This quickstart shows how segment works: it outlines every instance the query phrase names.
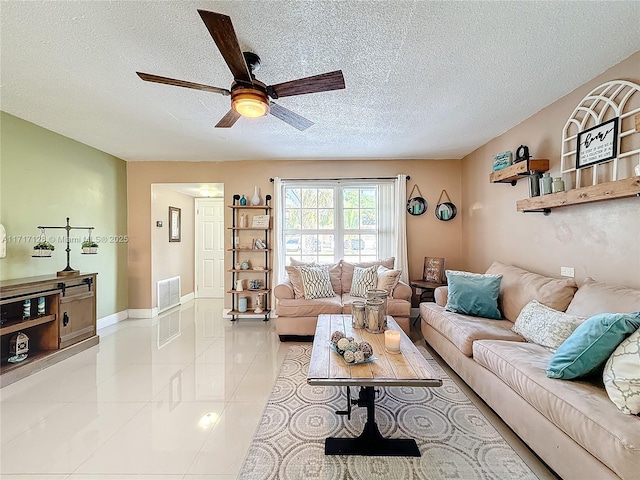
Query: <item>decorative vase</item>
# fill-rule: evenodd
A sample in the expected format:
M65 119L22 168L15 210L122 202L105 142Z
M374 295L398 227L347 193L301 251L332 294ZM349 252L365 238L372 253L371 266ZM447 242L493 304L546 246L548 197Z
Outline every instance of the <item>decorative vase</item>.
M553 180L551 177L549 172L545 172L540 180L540 192L542 195L551 194L552 192L552 184Z
M243 291L243 280L237 280L236 283L236 291Z
M241 206L245 206L247 205L247 201L244 195L242 195L239 202Z
M250 266L248 261L246 260L241 263L241 269L244 270L248 270Z
M564 190L564 181L559 177L553 179L552 189L553 193L563 192Z
M247 310L247 297L243 297L245 296L238 298L238 311L242 313L246 312Z
M261 198L259 193L260 191L258 186L255 186L254 189L254 193L252 197L251 198L251 205L252 205L256 206L261 204Z
M634 167L634 172L636 176L640 176L640 164L639 164Z
M540 176L538 173L534 173L530 175L529 176L529 193L530 197L533 197L540 196Z

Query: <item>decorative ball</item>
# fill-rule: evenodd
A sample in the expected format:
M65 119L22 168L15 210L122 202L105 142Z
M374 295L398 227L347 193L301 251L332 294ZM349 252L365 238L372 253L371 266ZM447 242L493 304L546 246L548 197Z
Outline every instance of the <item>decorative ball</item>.
M361 351L357 351L355 352L354 353L354 359L356 363L360 363L364 361L365 359L364 353Z
M354 337L345 337L350 341L348 342L354 343L354 339L355 341Z
M364 354L365 358L369 358L373 353L373 351L372 347L368 342L364 341L359 344L358 349L359 350Z
M337 345L339 340L345 337L344 333L340 331L335 331L334 333L333 331L331 338L331 342L335 345Z
M351 350L346 350L343 355L344 359L347 363L353 363L355 360L355 356L354 352L350 351Z
M357 346L356 344L351 342L352 343L349 343L345 346L344 350L353 351L351 352L356 352L357 350Z
M340 338L337 343L337 348L340 350L345 350L348 345L350 345L350 343L347 339L343 337L344 338Z

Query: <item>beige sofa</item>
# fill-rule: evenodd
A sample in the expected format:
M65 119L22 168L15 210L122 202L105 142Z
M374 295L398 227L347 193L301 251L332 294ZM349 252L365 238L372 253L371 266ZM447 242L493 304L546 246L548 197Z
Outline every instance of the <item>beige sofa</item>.
M640 310L640 291L607 285L588 279L577 291L572 279L554 279L495 262L486 273L502 273L499 306L505 320L491 320L448 312L443 308L447 301L447 287L439 287L435 293L436 303L420 303L421 329L427 342L486 403L493 409L536 454L564 479L579 479L640 478L640 418L622 413L608 397L600 379L568 381L548 378L544 372L553 353L543 347L526 341L510 329L521 310L532 298L567 313L587 317L606 312L631 312Z
M292 340L301 337L314 336L318 314L351 314L351 304L355 301L363 301L362 297L354 297L349 294L353 276L354 266L369 266L375 264L383 265L387 268L393 269L395 258L375 262L356 264L341 260L330 268L329 273L335 297L314 299L296 298L293 285L289 280L277 285L274 289L274 295L276 299L276 329L281 341ZM410 317L412 289L407 284L399 282L388 299L388 313L408 335L410 327L409 317Z

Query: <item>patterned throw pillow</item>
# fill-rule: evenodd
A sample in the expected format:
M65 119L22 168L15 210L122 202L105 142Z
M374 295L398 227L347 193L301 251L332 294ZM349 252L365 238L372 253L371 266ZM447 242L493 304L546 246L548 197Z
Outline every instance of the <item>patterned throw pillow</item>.
M513 325L512 330L522 336L528 341L542 346L554 351L561 345L586 318L560 312L544 305L535 300L531 300L522 310Z
M617 347L607 361L604 371L603 378L605 388L609 397L618 408L623 412L627 414L640 415L640 330L636 330L636 332L632 334Z
M307 299L326 298L335 297L336 295L332 287L330 279L328 266L320 266L316 267L299 267L302 279L304 290L304 297Z
M382 265L379 265L377 271L377 282L376 289L386 290L391 298L392 294L393 296L393 291L399 282L402 270L396 269L389 269Z
M366 297L367 292L375 288L377 281L377 265L374 266L363 268L355 266L350 291L350 296Z

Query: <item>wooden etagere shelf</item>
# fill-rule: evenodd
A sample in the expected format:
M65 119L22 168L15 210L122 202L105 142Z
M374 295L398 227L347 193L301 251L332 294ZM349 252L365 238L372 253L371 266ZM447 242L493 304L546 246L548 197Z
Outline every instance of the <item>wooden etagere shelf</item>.
M517 211L522 212L540 212L548 215L552 209L567 206L636 196L640 198L640 177L636 176L620 180L570 190L562 192L523 199L516 202Z
M549 170L549 159L528 159L514 164L508 167L491 173L490 176L490 183L509 183L516 186L517 180L528 177L532 173L541 173Z
M270 255L272 250L269 245L271 230L270 226L266 228L239 226L240 212L247 210L253 210L257 214L270 214L272 207L268 204L271 199L271 195L265 195L265 205L239 205L240 195L233 195L233 204L228 206L233 211L232 226L227 229L231 231L231 244L235 246L226 250L232 253L232 268L227 270L231 275L231 288L226 291L232 298L232 307L229 313L233 322L240 317L263 317L267 322L271 311L270 306L271 280ZM264 236L264 241L266 248L260 248L238 247L236 243L236 237L240 238L239 233L248 231L263 232ZM255 276L262 276L264 288L258 289L245 288L241 290L235 290L236 282L245 274L251 274ZM257 314L254 310L254 305L249 305L246 311L240 312L240 298L249 295L261 295L264 300L262 311ZM263 269L239 269L234 267L243 260L256 258L254 254L264 254ZM251 257L246 256L252 253Z

